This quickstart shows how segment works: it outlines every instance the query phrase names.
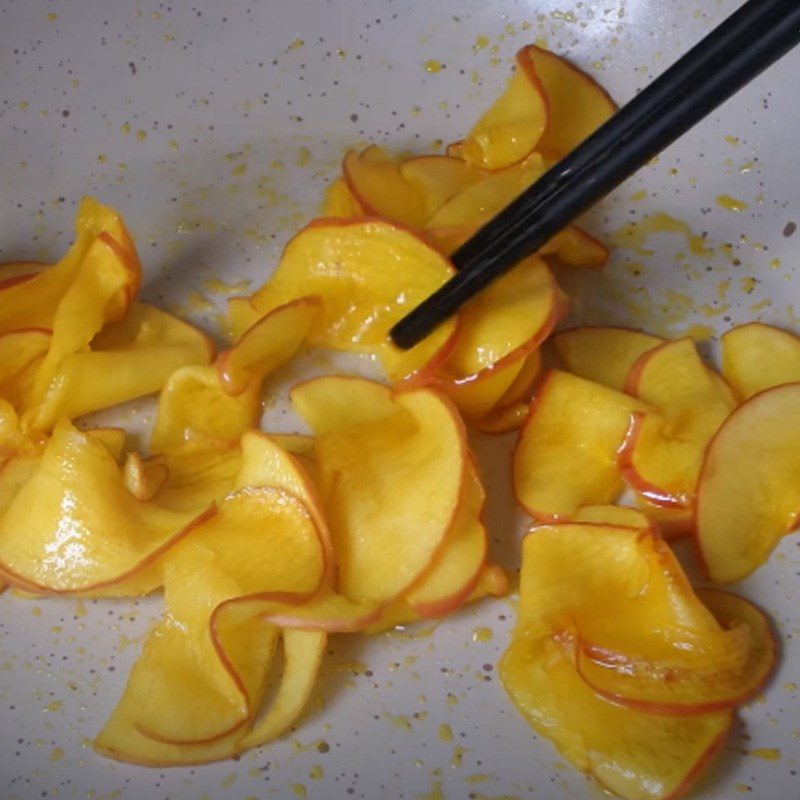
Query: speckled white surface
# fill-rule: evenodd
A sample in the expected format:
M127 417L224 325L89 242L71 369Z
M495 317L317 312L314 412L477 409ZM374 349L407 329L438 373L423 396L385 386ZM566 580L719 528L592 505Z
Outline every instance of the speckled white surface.
M92 193L125 213L146 265L145 295L209 325L219 296L206 281L264 280L288 234L311 213L346 144L375 140L399 150L427 150L462 133L503 85L513 51L528 41L541 40L594 72L619 100L624 100L739 4L736 0L433 0L177 2L3 0L0 9L0 259L54 258L68 245L75 205L83 193ZM548 743L537 739L509 705L492 667L507 641L514 601L485 602L414 636L334 637L316 698L294 732L239 761L192 769L152 770L111 763L96 756L88 745L114 704L159 601L23 600L0 596L0 795L5 798L115 798L247 800L254 798L587 798L600 792L558 759ZM797 257L800 235L786 236L800 215L797 146L800 112L795 93L800 54L793 55L739 96L591 215L591 228L619 242L623 225L634 220L634 248L621 248L603 275L561 275L576 299L576 319L626 322L668 333L756 318L800 327ZM799 552L794 536L741 589L773 614L784 644L781 667L762 698L748 707L717 764L694 793L694 797L796 798L800 737ZM507 438L476 441L492 496L490 519L497 556L512 565L520 526L508 491ZM640 221L662 211L685 223L704 243L680 234L642 235L664 225ZM746 202L748 209L735 214L716 201L722 195ZM743 754L760 748L778 748L779 761ZM275 424L290 425L279 402L269 413ZM445 64L440 72L425 71L429 58Z

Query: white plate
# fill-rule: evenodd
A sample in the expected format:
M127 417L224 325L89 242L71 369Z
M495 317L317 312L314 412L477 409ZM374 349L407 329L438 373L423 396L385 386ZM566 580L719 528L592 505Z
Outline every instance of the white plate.
M626 99L739 4L734 0L610 0L572 3L559 0L316 1L127 3L6 0L0 6L0 258L55 258L68 245L76 202L88 192L125 213L147 267L146 298L186 306L196 321L214 317L188 296L210 278L264 280L288 234L309 217L346 144L369 139L398 149L421 150L460 136L504 84L511 55L521 44L540 39L596 74L620 101ZM547 742L536 738L510 705L491 668L506 644L513 602L486 603L445 620L431 636L335 637L316 700L293 733L242 760L194 769L151 770L113 763L95 756L88 744L115 703L158 602L25 601L6 595L0 598L2 642L0 661L0 791L9 798L288 798L593 797L599 791L559 759ZM720 331L733 321L760 319L796 327L800 308L794 253L800 240L782 235L798 214L797 134L800 118L796 95L800 54L794 54L758 81L591 215L594 230L608 234L651 213L666 212L706 236L712 256L692 256L682 235L651 236L642 254L621 248L604 274L562 276L576 295L578 319L626 322L673 334L699 323ZM780 669L763 698L748 707L721 757L694 796L797 797L796 764L800 752L797 542L792 538L741 589L773 613L785 646ZM499 558L511 564L520 522L507 488L507 439L478 442L492 495L490 520ZM745 200L750 208L736 215L717 205L720 194ZM780 761L767 761L741 752L761 748L780 749ZM440 72L425 71L429 58L446 65ZM289 426L279 404L270 417ZM478 628L491 628L491 641L474 634Z

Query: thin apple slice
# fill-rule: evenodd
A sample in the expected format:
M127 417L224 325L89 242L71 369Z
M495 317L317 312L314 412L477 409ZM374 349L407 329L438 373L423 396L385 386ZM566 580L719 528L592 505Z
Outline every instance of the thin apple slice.
M502 94L475 124L465 140L460 144L459 155L470 164L483 169L495 170L507 167L522 160L535 150L548 124L549 107L546 95L528 56L525 47L516 55L516 68Z
M559 357L568 371L578 376L621 392L626 390L627 377L632 367L643 354L662 344L663 340L645 333L621 327L590 327L572 329L555 334L551 340Z
M645 514L634 508L627 506L604 504L585 505L576 510L572 516L571 521L642 529L646 530L651 527L650 522Z
M237 296L229 299L227 303L227 324L229 331L231 342L237 342L242 335L264 316L264 315L254 308L252 304L249 296Z
M253 382L261 383L265 376L275 371L292 357L305 340L320 312L321 303L319 298L311 296L299 298L271 310L243 334L232 348L221 353L217 361L217 368L221 385L228 394L237 396L245 392Z
M132 589L125 581L134 580L139 591L145 593L160 585L160 576L147 568L164 552L213 513L213 508L199 512L178 513L136 500L125 488L118 465L102 444L62 421L55 429L34 472L15 494L0 519L0 551L3 571L16 577L22 583L50 593L86 593L106 589L111 593L125 594Z
M744 400L760 392L780 385L800 381L800 339L791 333L762 323L754 322L733 328L721 336L722 354L722 372L725 379Z
M571 517L582 505L611 503L621 494L623 486L617 461L617 451L624 439L632 414L645 408L641 402L605 387L563 372L552 370L546 374L531 405L530 413L520 432L513 459L513 481L517 498L524 509L536 519L544 521Z
M552 256L558 263L566 266L587 267L601 267L606 264L610 255L608 248L595 238L577 226L569 225L560 232L543 247L538 253L543 256Z
M518 55L518 61L524 68L533 70L545 94L548 108L547 124L537 144L537 149L549 157L558 159L570 152L614 114L617 106L605 90L592 78L566 59L535 45L528 45Z
M358 203L367 214L380 217L415 228L422 227L429 215L424 190L418 185L410 181L403 175L399 161L391 157L380 147L372 145L360 153L353 150L348 151L342 163L342 172L348 188Z
M379 356L392 379L421 377L440 365L454 344L455 322L446 323L420 344L408 351L401 351L390 342L388 332L395 322L444 283L453 273L452 265L433 248L408 230L380 220L325 220L314 221L290 241L273 276L253 296L252 303L262 314L295 298L312 294L321 297L322 313L309 334L309 345Z
M0 397L7 399L17 411L22 410L30 401L31 392L38 367L49 349L52 337L52 331L38 328L21 329L0 334Z
M732 413L719 430L706 451L698 484L696 512L696 534L699 550L709 575L714 581L726 583L743 579L763 564L782 537L797 527L800 504L800 489L796 478L800 470L800 382L776 387L753 396Z
M716 590L698 590L698 595L720 624L721 630L717 632L687 630L677 644L678 652L657 653L648 659L645 642L632 643L634 656L618 652L583 640L578 645L577 668L581 676L596 693L620 705L654 713L690 715L734 707L745 703L760 691L775 667L777 656L777 641L771 625L765 614L745 599L733 594Z
M541 370L541 351L537 348L527 355L516 376L494 407L487 415L473 422L474 426L483 433L494 434L505 433L520 427L523 423L528 414L531 398Z
M6 262L0 263L0 290L5 289L28 280L47 269L48 265L40 262L26 261L19 262Z
M620 465L624 479L631 488L647 497L652 503L672 507L691 507L704 452L709 441L733 408L731 401L699 356L692 339L680 339L663 344L640 357L629 372L626 389L633 395L650 404L657 413L636 416L631 426L625 446L620 452Z
M611 634L666 647L671 642L679 641L687 629L711 633L720 627L696 597L668 547L651 534L633 528L575 523L534 528L523 542L519 615L510 646L499 663L502 682L524 717L541 734L552 740L563 756L581 770L593 775L607 788L630 800L675 798L688 789L725 738L733 718L730 710L681 716L660 715L624 707L598 696L579 674L575 665L577 643L589 635Z
M667 540L671 541L691 536L694 529L694 509L682 507L671 507L653 503L648 497L634 492L635 502L638 508L649 520L652 526Z
M320 486L327 512L339 568L339 590L351 601L389 601L411 586L431 562L452 523L459 504L466 468L465 431L456 411L441 396L427 389L393 394L386 388L357 378L322 377L299 385L292 390L292 402L317 435L315 450L320 476Z
M340 177L335 179L326 190L320 212L320 217L327 217L344 218L364 215L365 211L351 191L345 179Z
M422 192L424 199L424 207L427 220L447 202L470 186L483 179L486 175L482 171L471 166L463 160L445 155L429 155L410 158L400 163L400 173L405 180Z

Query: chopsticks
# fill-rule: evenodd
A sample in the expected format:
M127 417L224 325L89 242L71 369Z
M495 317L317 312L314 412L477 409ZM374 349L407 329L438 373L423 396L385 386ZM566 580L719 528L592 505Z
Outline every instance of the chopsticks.
M450 257L458 273L395 325L390 332L395 345L408 350L423 339L479 291L543 245L582 212L594 204L800 42L800 0L750 0L740 8L568 155L483 227Z

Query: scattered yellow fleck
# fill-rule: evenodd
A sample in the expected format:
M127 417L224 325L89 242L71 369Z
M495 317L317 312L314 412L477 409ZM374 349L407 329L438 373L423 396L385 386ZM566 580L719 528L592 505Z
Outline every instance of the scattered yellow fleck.
M49 13L45 15L45 20L51 22L57 20L58 16L56 13Z
M74 612L74 616L79 618L87 615L87 610L82 600L78 600L75 605Z
M739 280L740 291L745 294L751 294L754 290L758 282L758 280L753 276L747 276Z
M740 143L740 138L730 135L726 135L724 138L726 142L735 147L737 147Z
M778 258L773 258L769 263L769 268L772 269L780 269L781 265L781 260Z
M412 107L411 112L412 116L417 116L421 113L421 109L420 107L416 105Z
M51 627L51 633L58 634L56 633L60 633L63 631L63 627L60 625L55 625Z
M515 26L511 23L507 23L504 29L506 33L510 36L514 36L516 35L516 31Z
M730 305L726 303L715 307L710 304L706 304L699 306L697 310L705 316L709 318L712 318L723 314L729 310Z
M310 768L309 775L310 779L319 781L324 779L324 770L323 766L319 764L315 764Z
M136 138L140 141L145 141L147 137L147 133L144 129L139 129L136 133Z
M163 41L168 43L176 40L174 35L168 33L164 33L163 36Z
M647 192L643 189L638 191L631 195L630 200L634 202L640 202L647 198Z
M169 142L170 149L174 152L177 152L179 148L179 145L176 139L170 139Z
M33 606L31 609L31 614L35 617L41 617L42 613L42 611L41 607L37 606Z
M80 83L79 79L75 78L73 79L72 79L70 83L73 88L77 88L78 87Z
M481 81L481 77L480 73L476 70L472 70L471 75L471 81L474 85L478 85Z
M190 311L202 311L211 310L214 308L214 304L204 295L200 292L194 291L189 294L187 301L187 306Z
M273 159L269 164L270 169L285 169L285 163L279 159Z
M64 752L62 748L58 747L54 747L49 756L49 761L54 763L60 761L64 756Z
M430 146L431 150L440 150L444 146L444 142L442 139L438 138L431 141Z
M453 733L450 725L444 723L439 725L438 733L440 741L447 742L451 742L453 739Z
M792 738L796 739L800 739L800 730L796 730L792 732Z
M490 59L490 65L494 67L498 65L503 62L502 61L499 57L494 57Z
M298 147L297 155L295 161L296 166L301 168L306 166L310 163L311 159L311 153L309 149L304 146Z
M563 11L555 10L551 12L551 16L555 19L559 19L569 23L573 23L577 22L577 18L575 14L571 11Z
M463 757L466 751L466 749L460 745L456 745L453 750L453 755L451 761L451 767L456 768L463 766Z
M473 785L485 782L491 780L491 776L487 774L483 773L475 773L465 778L465 782L471 785Z
M476 38L474 43L472 47L473 52L478 52L486 47L490 44L490 40L488 36L481 34L475 37Z
M29 104L26 100L22 100L18 102L17 106L20 110L24 111L28 109L29 108Z
M447 110L449 106L448 105L446 101L440 101L438 105L439 109L445 111Z
M748 793L752 791L752 788L748 784L742 783L737 783L736 786L737 791L741 793Z
M226 788L232 786L236 781L238 777L236 773L232 772L222 779L220 783L220 788Z
M781 759L781 751L777 748L754 748L756 749L743 750L744 754L770 761L776 761Z
M549 49L549 45L547 36L541 35L536 38L534 42L539 48Z
M428 793L416 795L416 800L446 800L442 790L442 781L438 780L433 780L431 784L431 789Z
M394 727L403 730L410 731L412 730L412 726L411 722L408 717L401 715L397 715L395 716L390 716L391 721Z
M452 709L460 703L460 699L451 693L448 693L446 700L448 707Z
M493 636L493 632L491 628L485 627L475 627L472 632L472 642L488 642L492 640Z
M305 45L305 41L301 38L297 38L289 45L288 50L291 51L299 50L301 48Z
M97 155L97 160L98 162L103 164L107 163L107 157L105 154L101 153Z
M524 31L525 31L529 30L532 26L532 24L527 20L522 22L520 28Z
M749 205L743 201L726 194L717 196L716 201L721 208L734 213L741 213L749 208Z
M748 161L744 163L739 167L739 173L744 174L749 173L754 167L754 161Z
M62 701L56 700L44 707L44 711L51 713L55 712L61 709L63 704Z
M345 58L347 55L347 51L343 49L339 48L338 50L337 48L337 54L339 58Z
M443 63L435 59L430 59L424 63L424 67L425 71L429 73L436 73L440 72L443 68Z
M130 123L126 122L120 126L120 129L121 133L126 134L126 135L130 133L131 129Z
M241 176L245 174L247 170L247 163L243 162L235 166L231 171L231 175L236 176Z
M645 216L639 220L629 223L613 233L610 238L612 245L629 248L643 255L654 255L654 250L645 247L646 242L651 235L662 233L674 233L684 236L686 240L692 255L707 257L713 255L713 251L707 247L704 238L693 233L689 225L685 222L678 220L663 212Z
M683 335L687 336L696 341L703 341L707 340L715 335L715 329L709 325L697 324L692 324L683 331Z
M717 291L718 299L721 300L727 299L726 298L731 286L731 279L727 279L720 282L717 287Z
M784 690L789 691L796 691L797 689L797 684L793 682L789 682L784 685Z
M206 280L203 284L203 288L207 291L214 294L232 295L243 292L247 289L251 282L250 278L243 278L234 282L226 282L216 278Z
M290 788L294 795L302 800L306 800L304 799L307 798L308 794L307 790L304 784L298 783L290 783Z

